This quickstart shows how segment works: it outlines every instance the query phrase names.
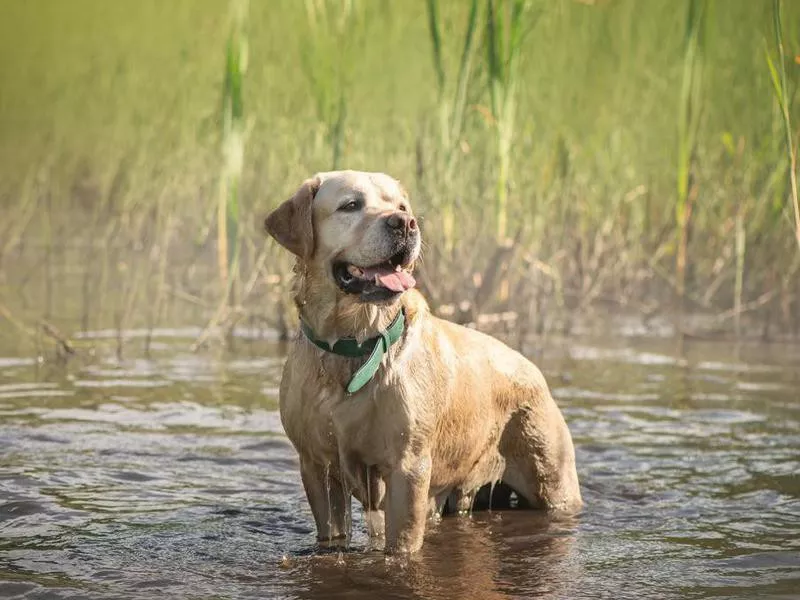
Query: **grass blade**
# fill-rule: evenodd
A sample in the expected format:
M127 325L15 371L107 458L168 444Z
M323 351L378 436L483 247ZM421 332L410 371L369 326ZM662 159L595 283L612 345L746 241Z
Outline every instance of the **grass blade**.
M768 51L766 56L774 91L781 113L784 129L787 155L789 160L789 174L791 190L791 199L793 208L795 235L798 246L800 249L800 205L798 201L797 166L797 151L793 138L793 133L789 107L789 100L786 67L786 59L783 41L782 16L782 0L773 0L773 21L775 42L778 55L778 65L777 69Z

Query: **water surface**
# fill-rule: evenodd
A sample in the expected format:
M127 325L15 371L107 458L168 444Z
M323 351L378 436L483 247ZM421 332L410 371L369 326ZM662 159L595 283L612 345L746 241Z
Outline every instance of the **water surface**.
M694 342L680 349L670 339L623 336L530 342L523 350L543 368L573 433L586 508L578 518L558 520L530 511L477 512L467 518L445 518L428 533L423 551L411 561L398 561L368 550L361 522L357 520L352 551L343 554L318 552L293 450L282 432L275 405L284 349L277 342L241 343L235 355L190 354L188 334L165 331L155 340L150 359L82 359L62 368L16 354L13 342L0 346L0 597L41 598L642 598L790 598L800 590L800 346Z

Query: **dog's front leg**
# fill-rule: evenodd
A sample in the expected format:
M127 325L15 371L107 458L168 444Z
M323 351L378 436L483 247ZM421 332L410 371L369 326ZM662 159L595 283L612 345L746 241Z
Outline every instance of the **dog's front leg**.
M345 540L349 534L346 527L346 519L350 503L349 495L345 498L345 492L337 473L331 473L332 466L325 467L309 459L301 459L300 463L301 477L309 504L316 524L318 541L324 543Z
M370 538L383 538L385 535L385 518L384 505L386 493L386 487L384 481L379 476L376 467L368 467L365 472L366 486L366 500L363 504L364 508L368 534Z
M386 477L386 551L392 553L411 553L417 551L422 545L429 506L429 490L431 474L431 458L429 452L424 454L408 457Z
M340 452L339 460L341 473L352 486L353 495L360 501L363 507L368 536L372 539L377 538L384 538L385 532L384 502L385 494L385 484L376 467L363 464L360 460L358 455L352 453Z

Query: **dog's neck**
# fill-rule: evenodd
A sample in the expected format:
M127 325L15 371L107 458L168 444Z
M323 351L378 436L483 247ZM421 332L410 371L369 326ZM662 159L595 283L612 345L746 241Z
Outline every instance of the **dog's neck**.
M337 289L326 274L317 274L311 278L308 272L309 266L298 262L295 268L294 299L301 318L312 330L317 338L332 344L343 338L354 338L360 342L375 336L386 329L395 318L402 305L400 298L392 302L380 305L360 302L354 296L345 294Z

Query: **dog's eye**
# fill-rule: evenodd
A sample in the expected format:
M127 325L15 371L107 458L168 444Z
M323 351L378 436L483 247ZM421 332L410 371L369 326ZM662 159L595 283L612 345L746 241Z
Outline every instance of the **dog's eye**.
M355 212L361 209L363 203L359 200L351 200L340 206L337 210L344 212Z
M406 204L400 204L398 208L399 208L400 211L404 212L408 212L408 208Z

